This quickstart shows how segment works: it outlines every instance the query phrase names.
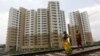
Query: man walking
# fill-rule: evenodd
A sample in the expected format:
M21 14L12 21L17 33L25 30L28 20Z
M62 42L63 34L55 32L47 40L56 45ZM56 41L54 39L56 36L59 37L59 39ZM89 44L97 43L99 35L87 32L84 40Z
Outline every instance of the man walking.
M84 49L82 45L82 41L81 36L78 30L76 32L76 39L78 48L80 48Z

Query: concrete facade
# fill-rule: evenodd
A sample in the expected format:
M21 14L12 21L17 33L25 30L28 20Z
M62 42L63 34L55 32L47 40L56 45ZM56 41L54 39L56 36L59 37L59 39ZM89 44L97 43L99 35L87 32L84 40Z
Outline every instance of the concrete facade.
M83 12L81 13L78 11L74 11L76 12L71 12L69 15L70 19L69 30L69 32L72 36L71 40L72 44L72 46L76 46L77 45L76 38L76 31L78 30L81 35L82 43L84 45L92 45L93 43L92 34L90 28L88 16L87 12Z
M17 51L25 51L29 52L33 50L34 49L42 49L42 50L50 48L62 48L63 44L62 46L62 42L61 39L63 35L63 31L66 31L66 27L65 20L64 11L60 10L59 2L57 1L49 1L48 7L47 9L43 8L37 9L37 11L33 10L35 9L29 10L28 10L24 8L20 7L19 10L12 8L11 10L10 8L9 17L10 18L12 19L9 19L8 33L7 37L6 50L7 51L11 51L11 49L15 49ZM9 26L11 26L11 24L15 23L16 22L15 26L14 24L15 27L12 26L12 27L10 27ZM10 33L13 33L14 34L15 32L15 35L11 35ZM12 28L14 28L14 32L12 30L13 30ZM13 17L14 16L16 17ZM15 21L12 21L13 20ZM11 28L11 31L10 30ZM13 47L10 47L11 46Z

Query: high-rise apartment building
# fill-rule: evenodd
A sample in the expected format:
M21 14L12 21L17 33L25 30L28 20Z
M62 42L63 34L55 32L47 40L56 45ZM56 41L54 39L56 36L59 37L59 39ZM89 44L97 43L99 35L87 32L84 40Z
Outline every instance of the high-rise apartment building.
M57 48L57 47L61 47L62 46L62 43L61 43L61 37L62 37L63 30L65 30L66 27L64 28L65 25L65 22L62 21L66 19L63 17L64 16L64 12L60 10L60 7L59 7L59 2L53 2L51 1L51 2L49 2L49 4L48 4L49 26L50 28L49 28L49 31L50 33L49 34L50 34L50 45L51 45L51 47ZM63 25L62 25L63 24ZM62 27L63 26L63 27Z
M48 48L49 46L49 40L48 42L49 39L48 32L49 34L48 30L49 26L48 28L48 16L47 9L38 9L37 12L37 24L36 22L37 26L37 32L36 30L37 40L36 42L38 43L36 43L37 47L35 48L42 48L40 49L44 48Z
M76 38L76 31L80 31L79 32L81 36L83 46L84 45L92 45L93 43L92 35L91 32L90 28L88 15L87 12L83 12L81 13L78 11L74 11L76 12L71 12L69 16L70 18L70 24L68 26L70 32L68 32L72 35L71 42L73 46L76 46L77 45Z
M82 26L85 26L81 29L83 29L83 36L85 40L84 40L86 45L90 45L93 44L92 32L91 31L89 22L88 13L86 12L82 12L81 15L82 20L81 18Z
M10 8L9 15L9 20L8 27L7 31L8 29L7 33L8 31L7 36L7 40L6 49L9 50L10 48L11 51L16 48L15 45L16 47L17 34L18 22L18 16L19 18L18 13L20 12L16 9L12 8Z
M66 30L65 20L64 11L60 10L59 6L59 2L57 1L49 1L48 7L47 9L43 8L37 9L37 11L36 11L32 9L33 10L28 10L24 8L21 7L19 10L12 8L10 9L9 16L8 32L7 38L6 51L16 50L16 51L20 50L21 51L32 51L34 49L42 49L42 50L50 48L62 48L62 43L61 39L63 35L63 31L67 31Z

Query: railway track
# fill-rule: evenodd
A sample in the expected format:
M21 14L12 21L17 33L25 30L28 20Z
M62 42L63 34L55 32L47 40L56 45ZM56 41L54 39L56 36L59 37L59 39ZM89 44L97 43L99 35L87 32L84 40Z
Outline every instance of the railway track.
M88 55L96 52L100 52L100 46L96 47L87 49L77 52L71 54L68 56L88 56ZM99 56L100 56L100 55L99 54Z
M63 51L65 50L61 49L59 50L55 50L47 51L43 51L31 53L18 54L14 54L10 56L67 56L67 54ZM71 56L86 56L92 53L100 51L100 46L96 46L92 47L87 47L83 50L78 50L78 48L73 48L73 50L72 54L68 55Z

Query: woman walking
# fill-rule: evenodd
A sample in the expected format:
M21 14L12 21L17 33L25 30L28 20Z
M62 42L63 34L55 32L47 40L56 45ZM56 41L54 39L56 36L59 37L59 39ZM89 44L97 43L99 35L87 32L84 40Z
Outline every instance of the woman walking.
M70 53L72 52L71 45L69 41L68 43L68 38L70 37L65 31L64 34L63 41L65 52L69 54Z

